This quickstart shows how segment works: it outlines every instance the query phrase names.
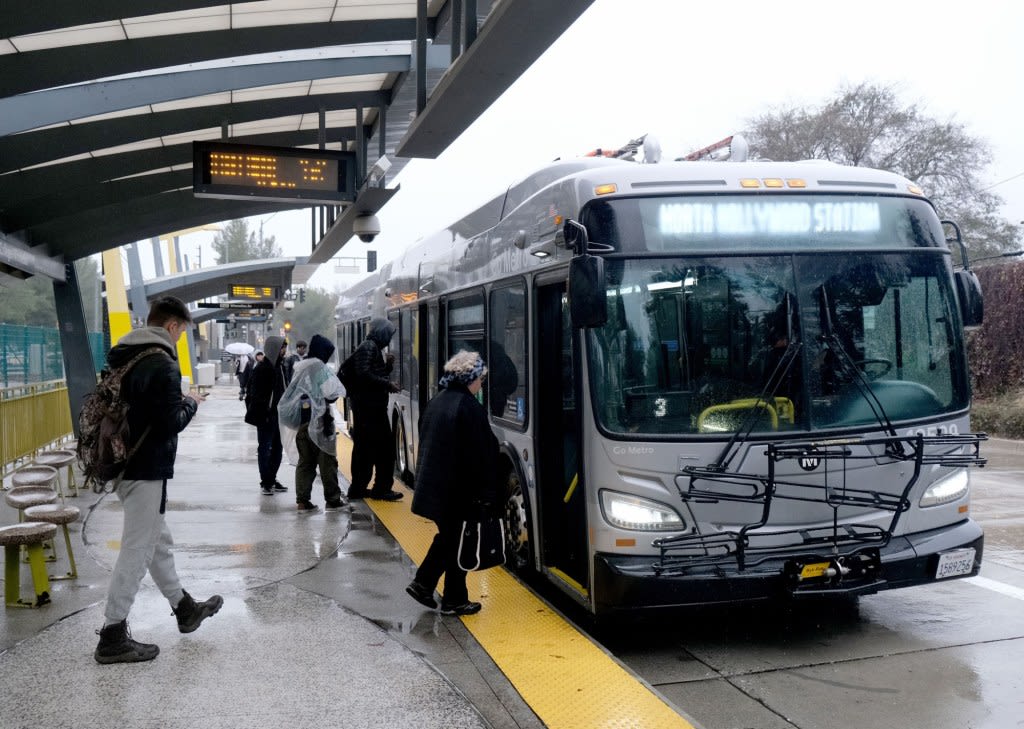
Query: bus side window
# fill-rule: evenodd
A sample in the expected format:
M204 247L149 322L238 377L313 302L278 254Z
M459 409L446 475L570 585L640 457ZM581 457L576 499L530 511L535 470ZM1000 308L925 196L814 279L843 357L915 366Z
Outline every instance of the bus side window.
M513 285L496 288L491 292L489 314L489 352L486 356L488 371L486 382L490 411L493 416L510 420L525 426L527 415L527 402L525 380L520 373L527 372L526 301L525 286L520 282Z

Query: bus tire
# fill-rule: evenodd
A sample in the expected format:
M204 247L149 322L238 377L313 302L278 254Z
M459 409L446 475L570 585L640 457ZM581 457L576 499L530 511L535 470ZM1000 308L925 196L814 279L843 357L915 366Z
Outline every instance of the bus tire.
M506 566L516 573L521 575L530 574L533 570L530 536L529 506L522 480L516 468L508 463L504 478L505 492L504 518L506 529Z
M413 477L409 467L407 441L403 422L400 417L396 417L392 429L394 436L394 476L407 484L410 488L413 487Z

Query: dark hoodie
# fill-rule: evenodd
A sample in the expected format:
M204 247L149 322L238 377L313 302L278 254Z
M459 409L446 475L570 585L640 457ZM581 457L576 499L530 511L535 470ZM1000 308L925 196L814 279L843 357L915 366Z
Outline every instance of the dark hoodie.
M265 339L264 358L254 369L248 384L247 410L245 422L257 426L278 422L277 405L285 389L285 379L280 354L285 338L278 336L270 336Z
M316 333L311 339L308 348L308 357L313 357L318 359L327 364L335 350L335 346L325 337Z
M348 395L354 409L371 408L386 408L391 387L390 374L394 364L384 359L381 351L388 346L395 332L395 328L387 319L377 318L370 322L367 336L353 354L354 383Z
M134 442L149 428L148 432L128 464L124 474L125 480L162 480L172 478L177 446L177 434L187 426L197 411L197 404L191 399L183 397L181 390L181 375L176 356L176 349L168 332L161 327L150 326L134 330L125 335L108 353L108 366L113 369L127 363L134 356L147 348L158 347L163 353L149 355L137 362L123 380L121 394L129 405L128 418L129 428Z

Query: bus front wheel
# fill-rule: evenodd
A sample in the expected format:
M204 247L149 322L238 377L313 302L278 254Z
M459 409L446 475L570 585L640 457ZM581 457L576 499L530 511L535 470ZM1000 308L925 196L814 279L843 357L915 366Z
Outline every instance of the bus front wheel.
M393 425L395 459L394 460L394 475L411 487L413 486L413 480L408 461L408 449L406 436L404 426L401 418L397 418Z
M529 525L526 496L522 482L516 470L513 466L508 472L505 479L506 491L504 514L506 529L506 565L515 572L521 574L528 573L531 569Z

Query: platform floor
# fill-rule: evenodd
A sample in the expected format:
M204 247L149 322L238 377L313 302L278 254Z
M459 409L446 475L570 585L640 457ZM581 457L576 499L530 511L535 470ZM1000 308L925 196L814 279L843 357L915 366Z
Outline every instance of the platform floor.
M83 509L83 520L72 527L80 578L52 583L52 603L39 609L5 609L0 617L0 727L212 727L496 727L691 727L680 712L625 670L503 569L470 575L470 596L485 604L478 616L443 617L406 597L404 590L433 535L432 524L408 513L409 490L404 503L356 502L349 510L302 515L295 513L292 466L283 465L280 477L290 491L272 496L261 495L255 461L255 428L245 425L234 385L216 385L195 420L180 438L176 476L169 486L168 520L176 541L176 562L186 589L200 600L215 592L225 596L224 608L192 635L179 634L167 603L147 577L129 620L135 638L160 645L162 654L150 663L100 666L92 659L110 572L120 540L121 514L117 497L85 493L66 501ZM0 503L0 523L14 523L17 513ZM340 438L342 472L347 474L349 442ZM66 571L62 540L58 540L58 572ZM22 571L22 593L31 589L27 566ZM313 501L324 504L317 482Z

